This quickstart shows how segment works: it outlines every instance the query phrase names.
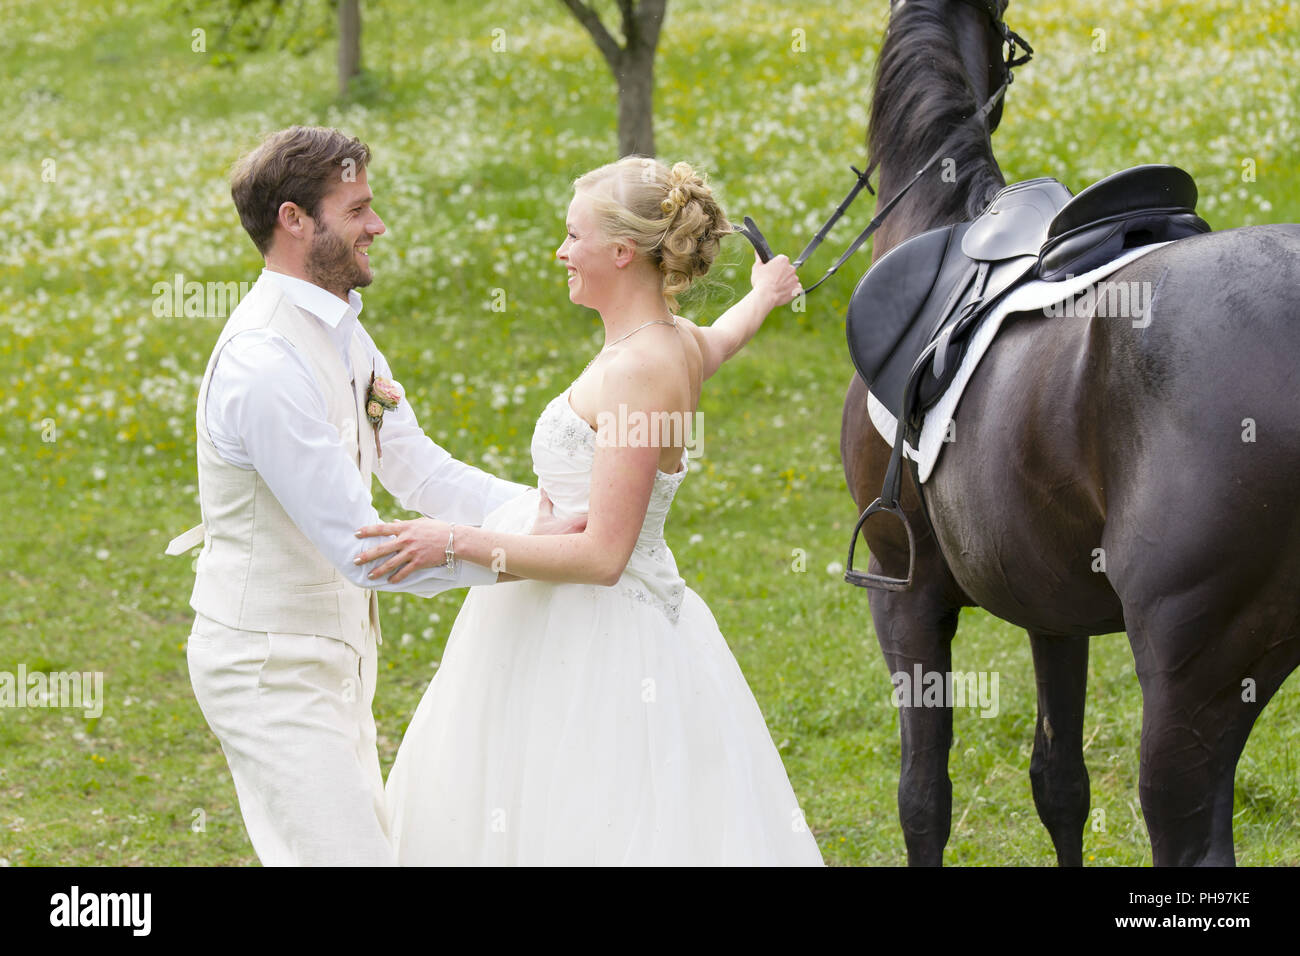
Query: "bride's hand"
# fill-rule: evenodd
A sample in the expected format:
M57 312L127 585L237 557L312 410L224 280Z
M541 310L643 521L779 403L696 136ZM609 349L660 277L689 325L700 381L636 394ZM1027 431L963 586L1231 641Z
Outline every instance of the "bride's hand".
M545 491L539 488L540 495L538 512L530 533L536 535L556 535L580 533L585 529L587 522L587 515L583 513L572 518L564 519L555 517L553 503Z
M751 271L751 284L754 290L762 295L772 303L772 308L787 304L803 292L795 269L786 255L779 255L764 263L758 260L757 255Z
M365 564L388 555L393 557L368 573L370 578L384 577L400 567L399 572L391 577L391 583L399 583L414 571L422 568L441 566L446 563L446 550L451 524L430 517L377 524L364 527L356 532L356 537L395 536L389 540L365 551L355 559L355 564Z

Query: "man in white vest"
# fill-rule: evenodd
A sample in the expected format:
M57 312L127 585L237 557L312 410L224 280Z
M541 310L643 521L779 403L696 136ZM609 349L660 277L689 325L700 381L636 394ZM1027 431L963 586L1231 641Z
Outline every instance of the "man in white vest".
M372 282L369 248L386 227L373 209L366 171L371 152L364 144L333 129L293 127L273 134L235 166L231 190L242 224L266 261L261 276L230 316L213 350L199 392L196 418L198 482L203 524L172 541L168 553L183 553L202 541L191 604L197 613L188 645L188 662L196 698L228 761L252 846L265 865L392 865L372 706L380 632L375 588L431 596L447 589L495 583L497 573L449 555L447 565L418 571L399 584L366 577L370 568L353 563L370 542L357 539L353 530L380 520L371 501L371 474L408 509L456 523L478 524L497 506L528 490L455 460L422 432L406 400L383 414L381 448L365 407L372 375L392 379L391 369L357 318L363 305L356 290ZM535 533L570 533L582 524L558 520L543 511Z

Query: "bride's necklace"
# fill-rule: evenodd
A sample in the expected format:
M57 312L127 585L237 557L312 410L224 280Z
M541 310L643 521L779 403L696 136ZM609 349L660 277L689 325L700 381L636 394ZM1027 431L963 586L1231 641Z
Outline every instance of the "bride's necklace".
M629 337L639 331L651 325L658 324L669 325L675 327L676 323L675 317L672 321L662 320L652 320L632 330L613 342L607 344L589 361L580 374L579 377L587 371L594 362L604 351Z

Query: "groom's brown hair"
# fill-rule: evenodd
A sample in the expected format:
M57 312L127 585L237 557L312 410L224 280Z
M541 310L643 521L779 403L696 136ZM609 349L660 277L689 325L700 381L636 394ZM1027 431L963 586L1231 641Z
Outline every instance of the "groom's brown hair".
M318 216L321 201L336 184L354 177L366 167L371 155L369 148L358 139L331 128L294 126L271 134L256 148L238 160L232 172L231 191L242 224L261 254L265 255L271 244L280 206L285 202L294 202L313 218Z

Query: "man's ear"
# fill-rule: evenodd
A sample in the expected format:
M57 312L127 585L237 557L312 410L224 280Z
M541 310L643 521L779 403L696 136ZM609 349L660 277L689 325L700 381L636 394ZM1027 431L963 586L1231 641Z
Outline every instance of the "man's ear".
M290 201L286 201L280 205L277 215L277 224L283 228L293 237L297 239L303 239L307 238L308 225L312 220L298 204Z

